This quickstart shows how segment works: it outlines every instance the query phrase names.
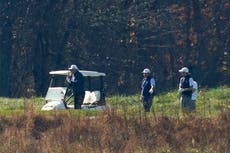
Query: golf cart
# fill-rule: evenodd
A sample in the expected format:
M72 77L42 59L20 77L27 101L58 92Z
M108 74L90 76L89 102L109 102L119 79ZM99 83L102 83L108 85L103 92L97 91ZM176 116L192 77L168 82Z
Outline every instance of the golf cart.
M70 109L74 109L74 99L72 90L69 88L66 82L66 76L71 72L68 70L60 70L56 71L50 71L49 74L51 75L51 79L49 87L45 97L46 104L42 107L42 110L49 110ZM80 71L83 75L85 79L85 95L82 106L80 107L83 109L105 109L106 107L105 100L104 81L103 79L105 75L105 73L103 73L95 71L88 71L80 70Z

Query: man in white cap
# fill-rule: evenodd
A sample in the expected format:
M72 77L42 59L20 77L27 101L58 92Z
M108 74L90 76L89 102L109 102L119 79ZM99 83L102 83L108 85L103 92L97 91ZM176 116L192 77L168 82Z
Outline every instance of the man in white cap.
M68 77L67 75L66 81L68 82L69 86L73 91L74 97L74 108L77 109L81 109L81 106L83 102L85 94L84 85L84 78L83 76L79 71L78 67L76 65L72 65L68 68L71 73Z
M153 98L154 94L155 86L155 79L150 75L151 71L147 68L146 68L141 72L143 73L143 77L144 77L142 81L141 90L141 99L145 112L149 112L152 105Z
M193 111L192 110L193 108L192 103L191 96L192 98L193 86L193 79L190 74L189 71L190 70L186 67L184 67L178 71L181 73L182 77L180 78L179 87L179 91L181 95L180 101L181 105L182 111L186 113L187 112Z

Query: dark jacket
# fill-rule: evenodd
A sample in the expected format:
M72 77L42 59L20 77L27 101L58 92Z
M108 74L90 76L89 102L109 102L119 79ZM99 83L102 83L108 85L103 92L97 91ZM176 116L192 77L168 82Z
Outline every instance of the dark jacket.
M151 85L150 80L153 78L150 76L146 77L148 78L143 78L141 88L141 95L144 97L150 97L153 95L149 93L150 87L151 89Z
M84 89L84 78L82 74L78 71L74 73L75 80L74 78L74 80L70 80L72 81L69 83L69 85L72 89L75 96L76 95L84 94L85 90Z
M182 86L179 86L183 89L186 88L190 88L189 80L191 77L192 76L188 75L183 77L180 79L180 85ZM182 94L183 95L191 96L192 95L192 91L183 91Z

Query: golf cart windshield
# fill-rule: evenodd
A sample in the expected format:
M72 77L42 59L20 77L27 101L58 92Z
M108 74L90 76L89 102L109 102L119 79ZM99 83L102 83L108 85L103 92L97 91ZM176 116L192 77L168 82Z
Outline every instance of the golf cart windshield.
M52 87L48 89L45 99L47 101L61 101L63 100L66 93L67 87Z

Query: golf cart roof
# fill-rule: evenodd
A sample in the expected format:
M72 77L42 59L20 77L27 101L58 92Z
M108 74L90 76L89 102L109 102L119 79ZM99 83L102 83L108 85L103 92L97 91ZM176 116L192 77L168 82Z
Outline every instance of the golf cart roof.
M95 71L91 71L81 70L80 71L83 75L84 76L96 77L100 76L104 76L107 74ZM57 71L50 71L49 74L52 75L68 75L69 72L70 74L70 71L68 70L59 70Z

